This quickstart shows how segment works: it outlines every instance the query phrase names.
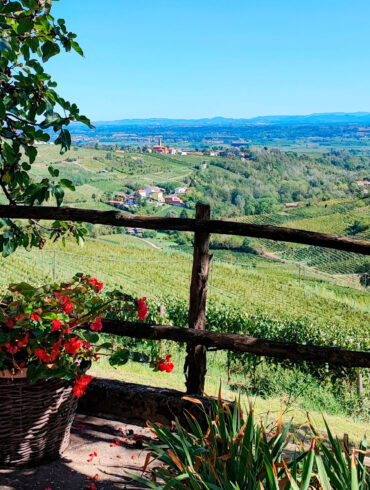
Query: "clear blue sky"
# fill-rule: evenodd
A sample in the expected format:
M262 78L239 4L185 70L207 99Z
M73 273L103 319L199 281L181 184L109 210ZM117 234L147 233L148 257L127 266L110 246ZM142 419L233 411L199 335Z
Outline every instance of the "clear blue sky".
M81 110L94 120L110 120L128 118L155 117L185 118L222 116L231 117L245 117L276 114L302 114L341 111L349 112L370 110L370 62L369 39L370 0L116 0L61 0L53 5L54 16L66 18L68 27L78 34L78 39L85 52L85 59L73 54L60 56L48 62L48 70L59 83L59 90L63 96L79 104Z

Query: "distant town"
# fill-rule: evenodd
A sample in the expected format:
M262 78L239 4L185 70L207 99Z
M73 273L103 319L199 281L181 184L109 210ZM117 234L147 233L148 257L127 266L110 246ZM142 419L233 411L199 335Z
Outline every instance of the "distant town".
M106 201L106 204L113 206L120 209L125 208L130 209L138 206L143 200L148 199L160 206L164 204L180 207L185 207L185 202L178 196L187 192L187 187L179 187L175 189L173 194L168 195L164 195L165 189L154 186L148 186L144 188L136 190L130 194L116 193L113 200Z

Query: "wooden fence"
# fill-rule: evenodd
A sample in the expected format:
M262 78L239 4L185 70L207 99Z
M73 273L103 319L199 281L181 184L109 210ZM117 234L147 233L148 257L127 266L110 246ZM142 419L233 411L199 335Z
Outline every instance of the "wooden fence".
M100 211L61 207L45 207L0 205L0 218L77 221L116 226L138 227L147 229L187 231L194 232L194 247L188 318L190 329L182 329L178 327L127 322L104 319L104 332L122 336L152 339L166 339L187 343L187 354L184 368L186 376L187 393L203 394L206 369L206 348L231 350L237 352L247 352L259 355L299 361L310 361L350 367L370 367L370 352L359 352L327 347L273 341L241 335L205 331L206 321L206 306L208 274L212 257L209 252L210 237L212 233L253 237L318 246L362 254L370 256L370 242L314 232L267 225L259 225L210 219L210 206L197 203L195 219L166 218L128 215L117 211Z

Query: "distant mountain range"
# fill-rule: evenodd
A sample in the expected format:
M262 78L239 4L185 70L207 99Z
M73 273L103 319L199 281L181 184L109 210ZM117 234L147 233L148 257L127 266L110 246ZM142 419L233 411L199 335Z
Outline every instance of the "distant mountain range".
M98 127L111 126L149 126L154 127L177 126L233 126L256 125L370 125L370 112L360 112L350 113L336 112L334 113L318 113L307 115L288 115L262 116L250 118L239 118L241 119L219 117L196 119L179 119L159 118L137 119L126 119L111 121L98 121L93 123Z

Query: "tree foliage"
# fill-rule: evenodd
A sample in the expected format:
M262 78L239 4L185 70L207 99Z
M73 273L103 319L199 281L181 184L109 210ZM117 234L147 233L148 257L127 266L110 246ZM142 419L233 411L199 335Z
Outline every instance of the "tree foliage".
M26 0L18 1L0 0L0 187L10 205L41 205L52 198L59 207L63 201L65 188L74 190L73 183L66 179L59 179L59 170L49 166L49 177L35 182L31 177L30 172L37 155L37 144L49 142L52 134L56 133L55 144L60 145L61 153L67 151L71 144L71 137L67 127L71 121L78 121L91 127L89 119L81 114L76 104L68 102L55 91L57 84L44 70L44 63L64 50L68 52L72 50L83 56L82 50L76 40L76 35L68 31L63 19L55 20L51 14L52 0ZM58 221L45 228L32 219L26 226L10 220L1 220L0 225L2 232L0 239L0 249L3 256L7 256L19 246L29 247L36 246L42 247L45 241L45 235L55 238L71 233L80 241L86 231L81 227Z

